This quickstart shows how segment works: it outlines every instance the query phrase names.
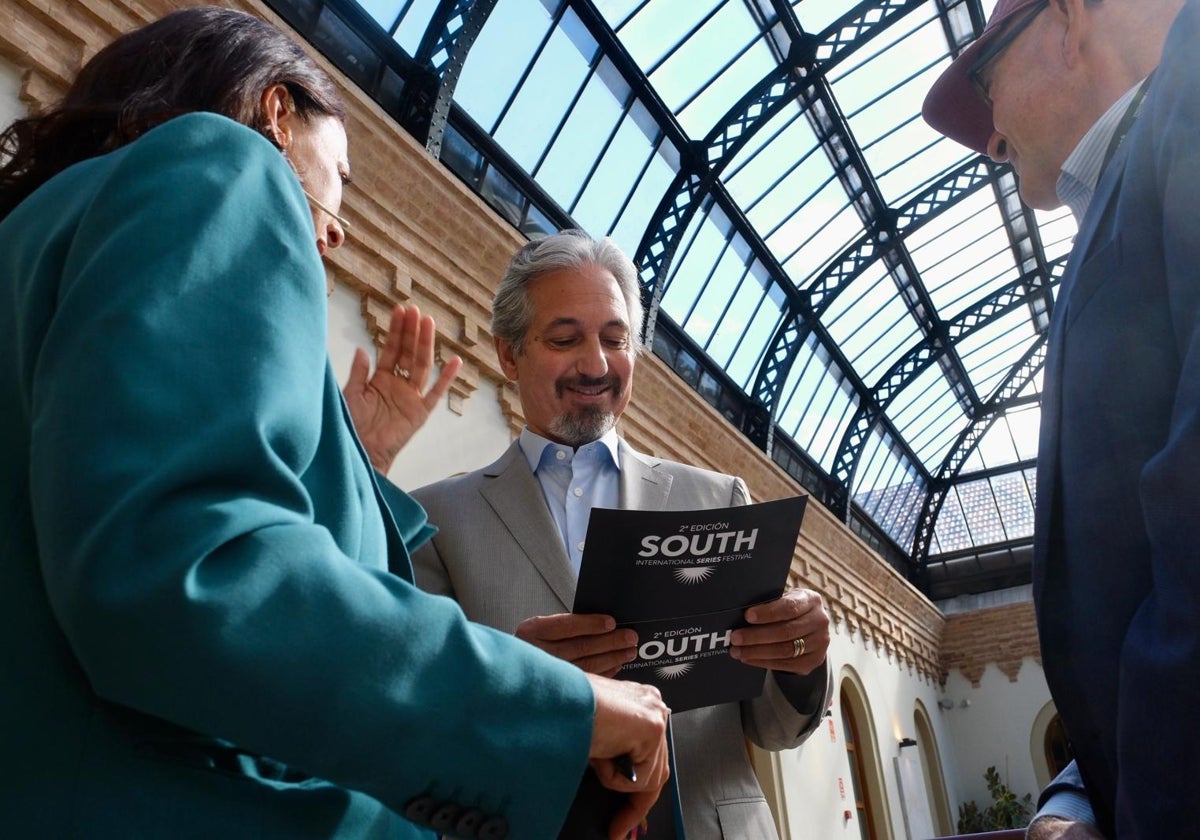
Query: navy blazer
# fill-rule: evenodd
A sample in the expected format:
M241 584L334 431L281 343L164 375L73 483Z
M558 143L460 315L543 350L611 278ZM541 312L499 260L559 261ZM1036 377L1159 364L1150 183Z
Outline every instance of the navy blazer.
M0 224L0 611L0 834L13 837L430 838L413 821L454 831L462 818L507 828L512 838L554 837L586 765L593 713L591 688L578 670L494 630L469 624L454 603L416 590L402 536L421 533L421 508L394 488L381 490L350 426L326 353L325 273L313 243L312 219L298 181L278 151L256 132L213 114L175 118L119 151L73 166L34 193Z
M1076 240L1053 317L1044 386L1035 537L1034 590L1045 673L1103 832L1125 838L1174 838L1200 824L1193 772L1200 754L1200 422L1200 63L1200 2L1189 0L1175 21L1137 122L1104 172Z

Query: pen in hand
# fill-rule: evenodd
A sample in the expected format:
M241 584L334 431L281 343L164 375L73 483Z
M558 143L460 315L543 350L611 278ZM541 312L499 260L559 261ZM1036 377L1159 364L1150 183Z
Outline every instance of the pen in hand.
M622 754L613 759L616 770L623 776L632 782L637 782L637 773L631 758L628 754Z

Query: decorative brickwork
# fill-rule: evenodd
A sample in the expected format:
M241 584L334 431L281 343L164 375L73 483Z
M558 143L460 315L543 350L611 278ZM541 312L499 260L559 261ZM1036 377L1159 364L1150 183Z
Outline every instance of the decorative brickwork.
M1016 682L1024 658L1031 658L1041 665L1041 656L1032 601L979 610L947 617L941 644L942 683L949 671L958 669L977 689L987 664L995 663L1011 682Z

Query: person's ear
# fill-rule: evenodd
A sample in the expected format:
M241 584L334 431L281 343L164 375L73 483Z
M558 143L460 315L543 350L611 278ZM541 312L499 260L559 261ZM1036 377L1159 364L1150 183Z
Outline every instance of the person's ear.
M260 109L265 133L284 153L291 144L294 124L297 118L294 103L286 85L279 82L268 87L263 93L260 100Z
M1081 58L1092 29L1092 10L1086 0L1052 0L1047 11L1053 16L1061 30L1061 56L1067 67L1074 67Z
M509 381L517 381L518 377L518 370L516 362L516 353L512 343L508 340L496 337L494 341L498 359L503 372Z

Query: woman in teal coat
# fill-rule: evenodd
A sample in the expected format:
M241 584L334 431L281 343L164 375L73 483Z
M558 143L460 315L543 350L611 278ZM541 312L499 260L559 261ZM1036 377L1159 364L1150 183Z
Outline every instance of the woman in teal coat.
M611 787L635 793L612 831L622 835L647 809L665 778L664 708L654 692L594 679L503 634L468 623L452 601L424 595L412 586L407 552L429 532L421 507L375 474L355 433L326 356L326 289L320 254L341 244L341 184L349 174L342 105L329 81L299 48L274 28L241 13L207 7L178 12L116 41L87 64L58 110L16 123L5 133L0 178L0 522L0 757L0 833L17 837L420 837L423 825L456 837L554 837L589 758ZM622 780L608 758L630 754L641 782Z

